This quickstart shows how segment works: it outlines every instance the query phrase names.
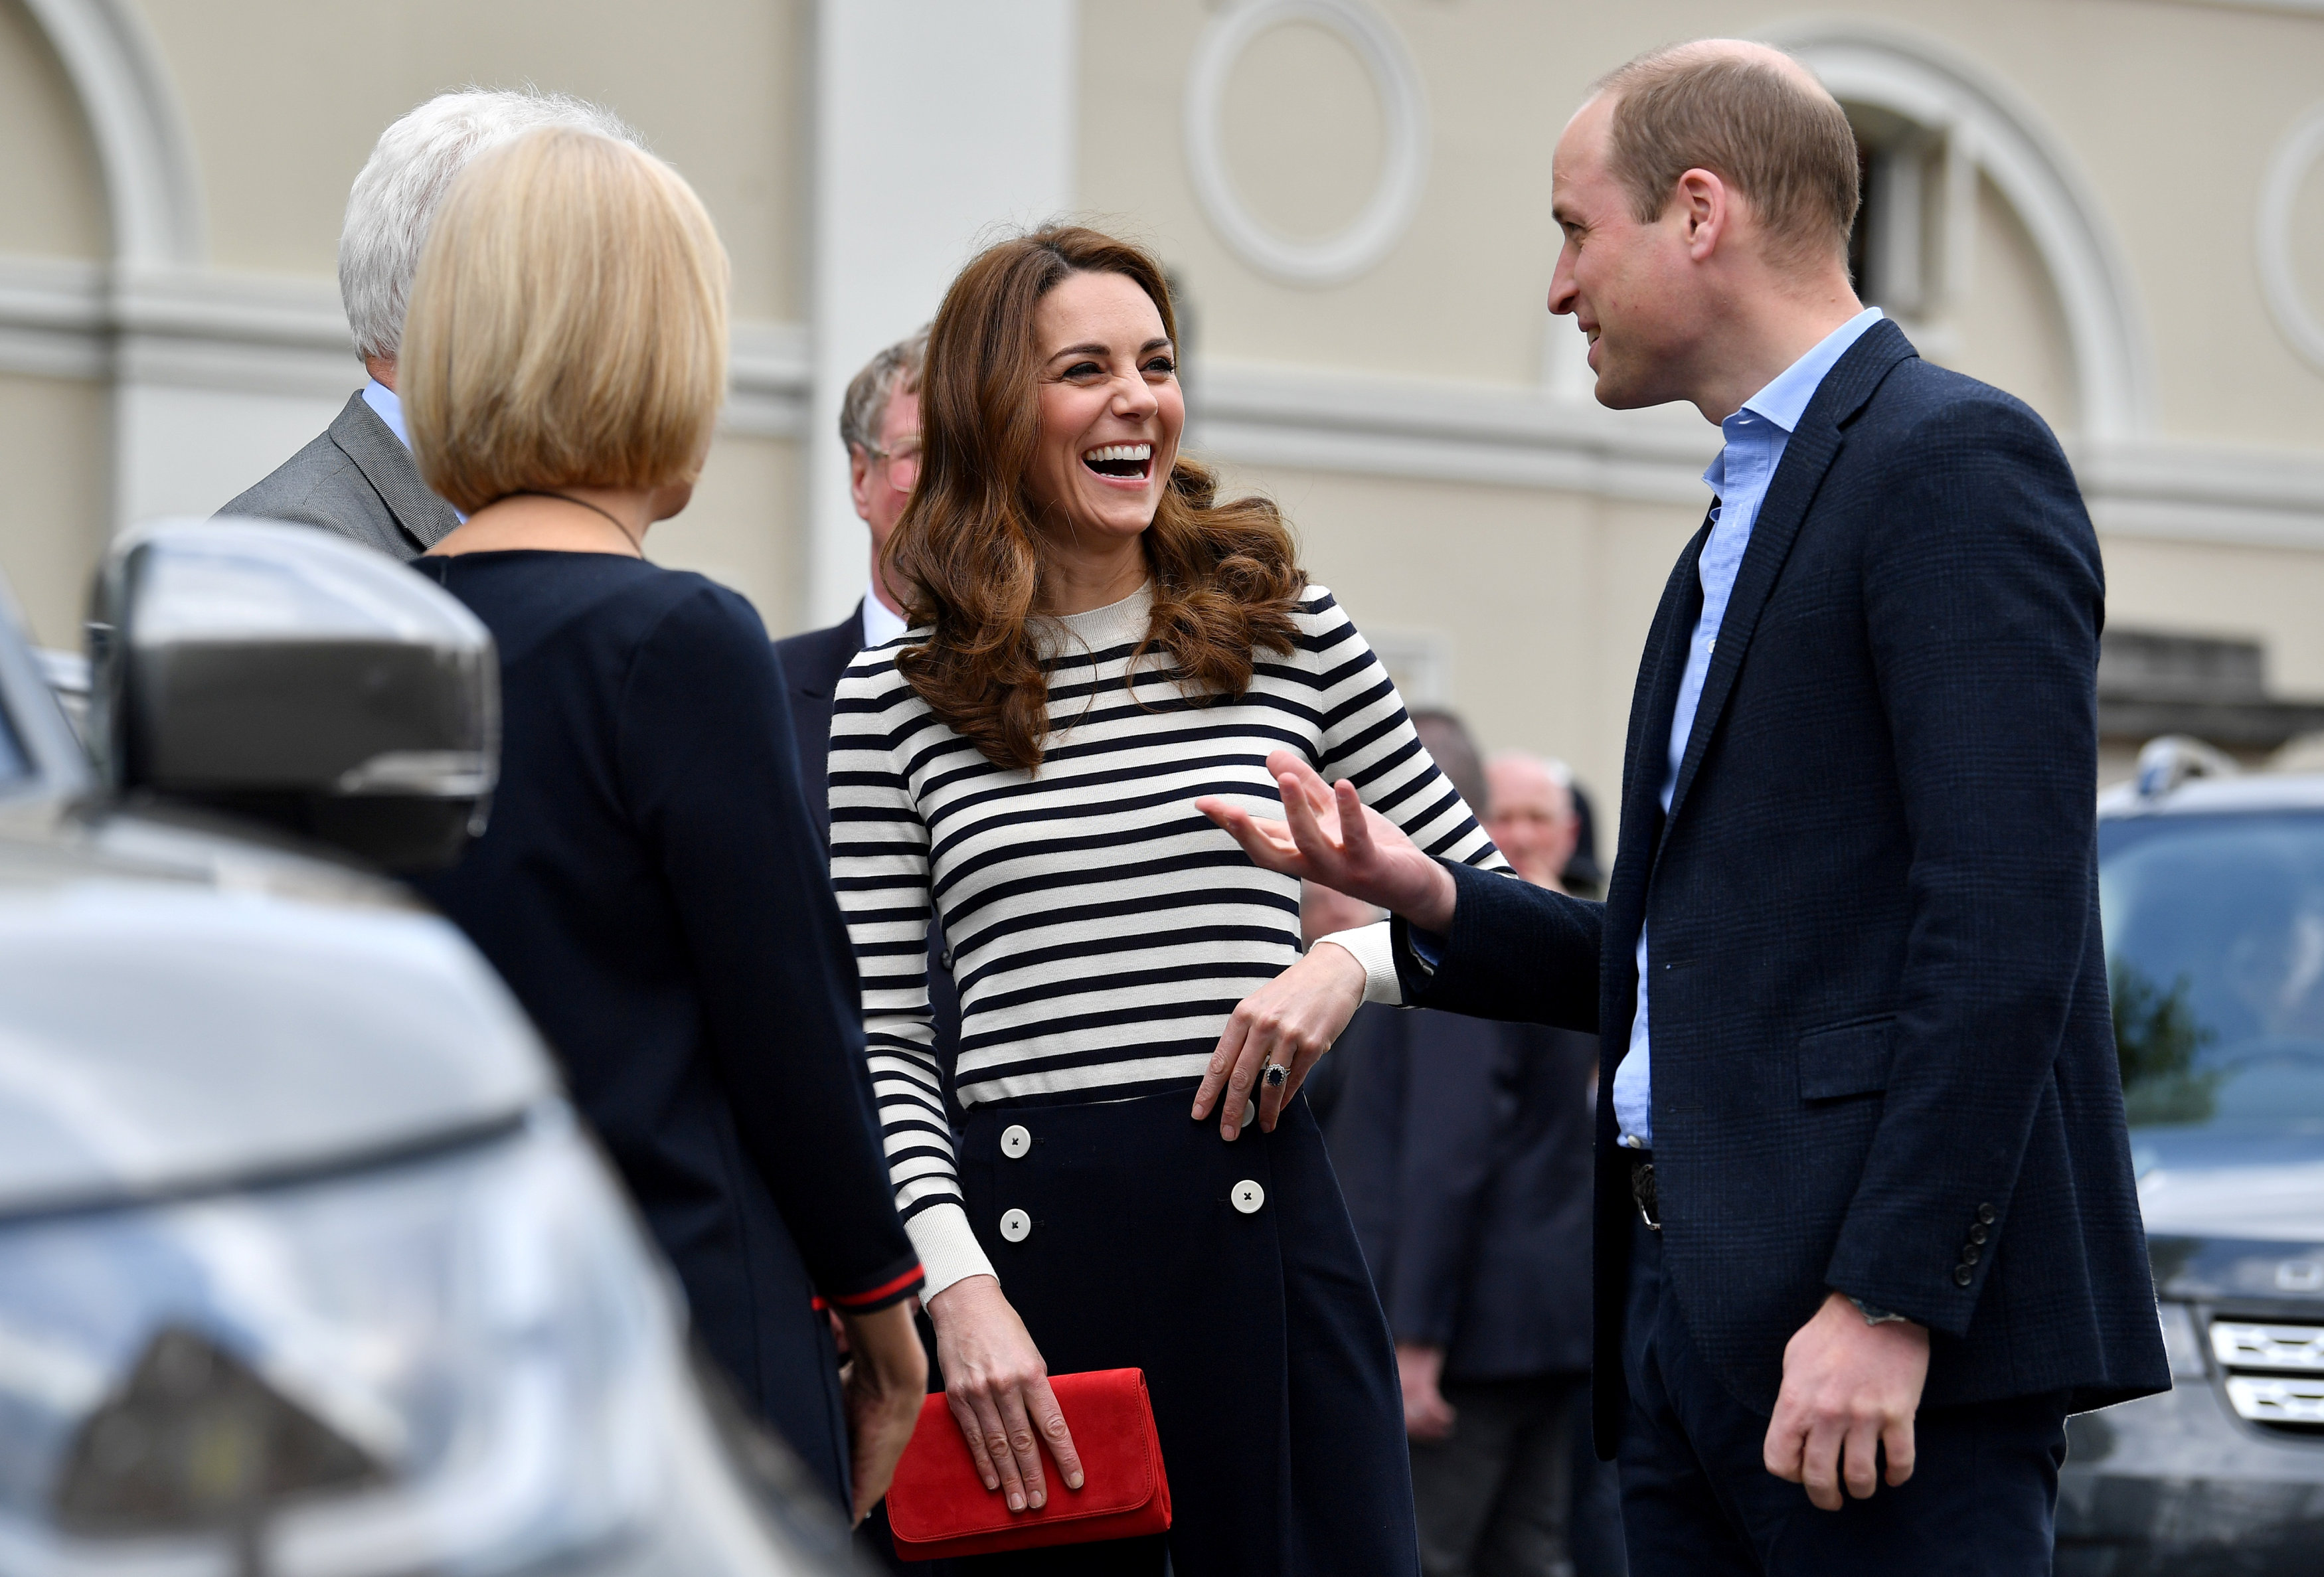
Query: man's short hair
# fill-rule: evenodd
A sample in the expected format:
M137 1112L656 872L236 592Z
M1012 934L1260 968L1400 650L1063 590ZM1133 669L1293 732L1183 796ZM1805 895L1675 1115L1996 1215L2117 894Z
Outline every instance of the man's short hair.
M1609 143L1609 168L1631 196L1633 212L1642 223L1659 218L1685 171L1699 167L1718 175L1745 198L1777 251L1798 262L1845 251L1859 202L1860 162L1853 131L1838 103L1768 60L1683 43L1643 54L1600 80L1599 90L1613 99Z
M359 355L392 359L399 352L410 291L430 218L455 179L476 153L540 125L566 124L641 145L640 136L610 111L571 96L473 88L439 94L398 119L383 134L351 189L339 244L338 269L344 304Z
M844 445L852 452L857 446L872 452L879 448L879 430L891 395L899 386L909 393L918 392L926 357L930 329L925 325L913 335L878 352L850 382L840 410L839 433Z
M431 489L468 513L515 493L577 487L652 487L694 479L705 456L726 384L728 260L699 198L672 168L634 146L594 132L559 125L535 129L476 158L453 184L431 226L414 285L400 382L415 460Z

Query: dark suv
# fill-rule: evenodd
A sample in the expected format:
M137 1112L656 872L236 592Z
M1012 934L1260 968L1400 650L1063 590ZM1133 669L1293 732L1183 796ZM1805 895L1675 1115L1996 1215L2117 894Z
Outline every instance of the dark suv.
M2103 797L2099 826L2101 904L2128 1119L2174 1391L2072 1420L2061 1498L2058 1571L2063 1577L2324 1573L2324 777L2181 775L2209 753L2166 742L2148 750L2139 781Z

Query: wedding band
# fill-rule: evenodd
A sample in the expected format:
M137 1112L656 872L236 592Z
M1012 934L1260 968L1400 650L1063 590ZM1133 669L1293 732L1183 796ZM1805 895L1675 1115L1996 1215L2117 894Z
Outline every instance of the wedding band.
M1287 1081L1288 1070L1284 1065L1269 1063L1264 1065L1262 1075L1263 1083L1270 1088L1279 1088Z

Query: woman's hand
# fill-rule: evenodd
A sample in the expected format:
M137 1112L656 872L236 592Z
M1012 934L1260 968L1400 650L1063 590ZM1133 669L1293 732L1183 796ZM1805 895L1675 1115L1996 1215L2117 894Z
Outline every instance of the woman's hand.
M911 1436L926 1397L927 1357L913 1320L909 1299L868 1314L839 1315L849 1359L841 1375L852 1447L854 1521L858 1524L887 1492L899 1461Z
M1284 1066L1288 1075L1278 1084L1259 1086L1258 1120L1262 1130L1271 1133L1285 1104L1296 1093L1308 1072L1338 1038L1364 1000L1366 971L1345 947L1320 941L1299 960L1240 1003L1231 1015L1196 1093L1192 1114L1196 1121L1204 1119L1225 1091L1220 1133L1229 1142L1238 1138L1250 1093L1268 1064Z
M927 1303L937 1336L939 1366L946 1381L946 1397L986 1489L1004 1490L1011 1511L1042 1507L1048 1494L1041 1462L1041 1447L1046 1444L1068 1488L1077 1489L1084 1484L1083 1470L1066 1423L1047 1382L1046 1366L1020 1319L991 1276L978 1275L954 1283Z
M1234 837L1256 864L1268 870L1314 881L1401 916L1424 931L1443 935L1449 927L1457 893L1450 875L1391 822L1364 806L1351 781L1329 787L1297 753L1280 749L1268 756L1267 765L1276 780L1286 812L1286 821L1259 820L1242 808L1213 796L1196 799L1195 807Z

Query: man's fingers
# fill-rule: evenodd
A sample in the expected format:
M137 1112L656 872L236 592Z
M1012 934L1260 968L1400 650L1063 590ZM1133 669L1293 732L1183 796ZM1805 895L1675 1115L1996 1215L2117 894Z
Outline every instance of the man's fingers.
M1794 1406L1786 1396L1780 1395L1763 1446L1763 1464L1771 1474L1790 1482L1800 1482L1804 1429Z
M1360 795L1351 781L1342 779L1333 789L1343 857L1351 869L1366 869L1375 861L1377 854Z
M1314 806L1297 779L1286 774L1277 779L1286 812L1286 824L1297 847L1313 870L1314 878L1326 885L1335 885L1333 878L1338 875L1339 851L1326 833Z
M1196 801L1196 807L1233 837L1250 858L1262 868L1291 875L1305 875L1302 856L1287 828L1280 821L1255 819L1243 808L1207 796Z
M1908 1417L1890 1420L1880 1437L1886 1452L1886 1481L1891 1487L1901 1486L1912 1477L1915 1463L1914 1419Z
M1845 1437L1841 1466L1842 1477L1849 1496L1858 1499L1869 1499L1878 1486L1877 1455L1881 1436L1877 1421L1868 1419L1858 1423L1849 1429Z
M1239 1010L1231 1017L1200 1084L1192 1111L1193 1120L1200 1121L1208 1115L1241 1050L1249 1030L1249 1019Z
M1023 1399L1021 1387L1011 1387L1001 1395L1001 1412L1011 1455L1023 1482L1027 1507L1037 1509L1047 1502L1047 1487L1041 1463L1040 1444Z
M1823 1510L1838 1510L1842 1503L1839 1475L1839 1461L1843 1433L1834 1425L1819 1424L1808 1434L1803 1456L1803 1480L1812 1504Z
M1063 1413L1047 1379L1038 1379L1026 1388L1027 1402L1035 1423L1068 1489L1080 1489L1084 1482L1084 1470Z
M998 1490L1001 1480L986 1446L983 1427L973 1406L964 1396L947 1395L948 1405L969 1448L981 1480L988 1490Z

